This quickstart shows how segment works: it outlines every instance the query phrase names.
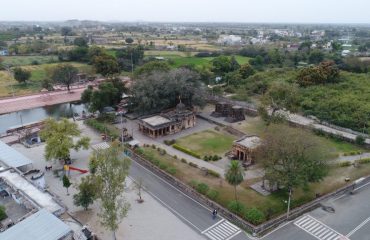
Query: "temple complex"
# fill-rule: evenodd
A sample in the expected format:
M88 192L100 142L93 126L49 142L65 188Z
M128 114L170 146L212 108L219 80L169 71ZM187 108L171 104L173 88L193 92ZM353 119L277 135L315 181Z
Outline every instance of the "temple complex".
M233 158L244 162L242 164L248 166L254 163L256 151L258 147L259 147L261 143L261 139L258 137L254 135L250 136L245 136L238 140L234 141L233 147L232 148L232 152Z
M145 118L140 119L138 125L139 123L139 130L144 134L150 137L155 138L163 136L177 133L185 129L190 128L195 126L196 122L196 116L194 112L187 109L185 105L181 101L174 110L167 111L160 114Z

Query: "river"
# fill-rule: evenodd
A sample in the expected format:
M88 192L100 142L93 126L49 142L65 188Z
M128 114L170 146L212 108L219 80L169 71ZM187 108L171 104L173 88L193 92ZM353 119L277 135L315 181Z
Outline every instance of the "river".
M68 103L59 104L55 105L30 109L0 115L0 134L4 133L10 128L19 125L26 124L39 121L51 117L58 119L62 117L72 117L72 113L77 113L81 116L82 111L87 109L84 104L78 104L74 103L72 104Z

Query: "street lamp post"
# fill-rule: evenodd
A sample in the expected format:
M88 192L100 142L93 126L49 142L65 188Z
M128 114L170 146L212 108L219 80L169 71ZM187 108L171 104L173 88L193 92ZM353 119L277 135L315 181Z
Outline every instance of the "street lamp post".
M287 219L289 219L290 209L291 198L292 190L290 186L289 189L289 194L287 206Z

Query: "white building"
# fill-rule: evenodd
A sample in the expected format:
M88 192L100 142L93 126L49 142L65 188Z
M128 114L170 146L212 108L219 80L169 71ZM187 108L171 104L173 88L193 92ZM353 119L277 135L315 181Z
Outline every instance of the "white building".
M237 45L242 43L242 39L241 36L231 35L220 35L218 41L219 44L226 45Z

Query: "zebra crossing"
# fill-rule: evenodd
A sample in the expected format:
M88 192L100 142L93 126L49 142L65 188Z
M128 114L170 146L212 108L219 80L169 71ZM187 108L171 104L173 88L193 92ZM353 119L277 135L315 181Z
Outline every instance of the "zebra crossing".
M349 239L337 232L333 229L331 228L319 221L309 215L305 215L293 223L297 226L311 235L320 240L336 240Z
M238 227L224 219L223 219L218 222L212 226L202 232L202 234L206 235L209 239L214 240L229 240L241 232L241 231Z

